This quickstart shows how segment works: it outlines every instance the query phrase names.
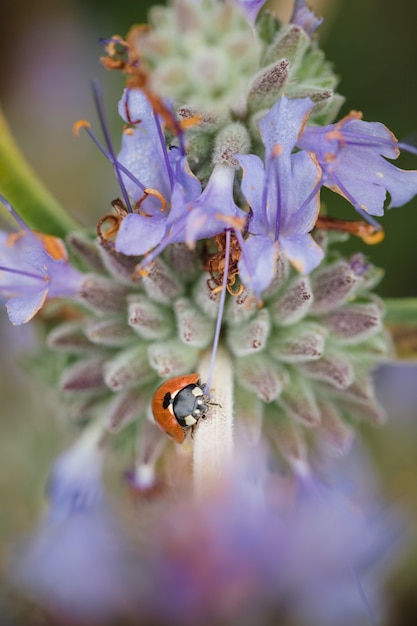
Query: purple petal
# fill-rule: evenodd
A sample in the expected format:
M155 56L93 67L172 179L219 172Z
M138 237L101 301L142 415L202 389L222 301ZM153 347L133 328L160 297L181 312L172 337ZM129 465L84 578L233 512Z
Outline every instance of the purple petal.
M252 210L252 214L249 225L249 231L254 234L261 234L266 235L268 231L268 222L262 208L263 195L263 191L265 183L265 170L261 159L257 156L251 154L249 155L234 155L243 168L243 174L241 186L242 191L248 203Z
M234 169L230 166L221 164L216 166L212 173L208 182L200 198L190 204L191 211L186 223L185 240L190 246L198 239L211 237L221 232L226 228L230 227L230 220L236 218L245 219L248 215L236 205L233 199L233 195Z
M296 143L303 127L314 104L309 98L289 99L283 96L276 102L268 113L260 122L260 130L267 154L271 155L274 149L277 145L281 147L285 153L290 154Z
M65 261L52 258L48 253L41 249L31 249L26 252L25 257L28 263L44 276L49 281L49 288L48 297L62 297L74 295L77 291L84 277L84 275Z
M119 111L122 117L127 121L127 117L125 112L126 102L133 121L141 120L131 134L123 134L121 151L118 155L118 161L128 169L146 188L156 189L166 197L170 197L170 189L169 176L163 148L152 108L143 92L135 89L131 90L126 89L119 104ZM128 176L122 175L127 191L136 202L142 195L142 191ZM151 205L157 208L157 204L153 198L147 198L142 206L148 210Z
M274 276L276 268L276 262L278 254L278 244L272 241L269 237L261 236L250 236L245 242L244 250L242 250L242 255L239 261L239 277L247 288L251 290L259 297L262 292L269 286Z
M19 325L24 324L31 320L42 307L46 299L48 292L48 287L42 290L32 294L12 298L8 301L6 306L8 315L10 320L13 325Z
M282 249L290 261L299 272L303 274L308 274L319 265L324 256L323 250L320 247L309 234L299 234L288 237L282 237L279 242Z
M173 169L175 181L183 188L185 201L195 200L201 193L201 184L198 179L191 171L188 163L186 157L181 157L173 161L170 159ZM171 150L169 154L171 158L171 155L175 150Z
M252 23L255 23L258 14L260 10L265 3L266 0L237 0L237 4L243 9L249 18Z
M118 232L115 246L117 251L127 255L137 256L145 254L159 244L166 230L167 220L165 213L161 213L148 217L136 214L129 214L123 219Z
M359 148L355 147L345 151L340 156L337 167L332 174L328 175L326 185L331 187L335 186L337 191L346 196L346 190L351 197L347 199L354 198L362 209L371 215L382 216L384 212L384 203L387 191L391 194L391 200L390 207L402 206L417 194L417 171L406 171L396 167L382 158Z
M310 34L314 33L323 22L323 18L318 18L313 11L309 9L307 5L306 0L295 0L294 5L293 13L290 20L290 23L298 25L302 27L304 31Z
M290 183L290 200L287 206L283 206L282 215L282 223L281 232L283 236L288 236L296 234L304 234L310 232L316 223L320 208L319 186L321 179L321 169L317 162L310 154L301 151L291 156L292 170ZM287 182L283 180L283 185Z
M47 523L23 546L15 568L15 582L30 596L54 613L60 623L100 624L107 623L110 618L120 617L133 608L138 592L137 584L139 571L132 571L133 559L131 548L128 544L120 526L105 509L92 511L87 514L79 513L54 524Z
M365 122L359 119L359 114L352 113L336 124L320 128L307 128L296 144L301 148L316 154L323 169L323 181L325 185L344 196L357 208L367 212L371 215L381 216L384 212L384 204L387 191L391 197L390 207L396 207L404 204L417 194L417 171L404 171L387 162L383 157L394 159L399 155L398 141L383 124Z

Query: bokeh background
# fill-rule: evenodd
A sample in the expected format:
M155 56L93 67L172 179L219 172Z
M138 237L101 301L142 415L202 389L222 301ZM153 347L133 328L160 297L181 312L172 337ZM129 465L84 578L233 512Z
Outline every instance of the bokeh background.
M99 39L116 33L124 35L131 24L145 21L148 2L76 0L18 0L0 3L0 102L20 147L37 173L63 205L87 227L110 209L110 201L119 194L110 166L86 136L76 139L71 134L72 123L81 118L89 119L98 131L89 81L98 77L103 87L110 125L117 149L121 127L115 106L122 88L122 77L101 67L98 59L102 51ZM312 7L326 19L319 32L321 43L341 78L339 90L346 98L342 113L355 109L362 110L367 121L383 121L399 138L417 146L417 3L412 0L309 0ZM1 559L7 563L16 540L36 524L42 505L42 491L50 462L70 435L59 417L54 399L45 396L45 390L15 366L16 355L36 344L34 328L10 329L2 313L0 320L0 456L2 468L0 475L0 515ZM385 369L378 376L391 419L384 429L363 429L367 445L377 467L385 496L404 510L415 526L417 515L417 377L415 369L406 364L393 375ZM393 297L417 297L417 198L408 205L387 213L383 220L387 236L379 246L369 247L355 241L354 247L363 251L387 272L379 290L381 295ZM386 590L390 605L389 625L398 626L414 623L417 612L417 550L414 546L394 573ZM272 4L284 19L291 13L291 0L277 0ZM343 217L353 217L344 202L332 200L331 211ZM417 168L417 156L402 155L400 163L404 168Z

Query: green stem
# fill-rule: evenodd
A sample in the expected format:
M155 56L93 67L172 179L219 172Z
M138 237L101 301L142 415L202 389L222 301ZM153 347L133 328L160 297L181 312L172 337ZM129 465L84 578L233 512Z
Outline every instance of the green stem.
M395 347L397 357L403 359L417 359L417 298L399 298L397 299L385 299L386 313L384 320L391 334Z
M386 309L386 314L383 320L388 324L398 324L417 325L417 298L385 298L384 302Z
M19 149L11 133L3 114L0 109L0 192L13 207L20 216L31 229L56 236L63 237L70 231L78 227L76 222L66 212L58 202L50 193L34 172Z

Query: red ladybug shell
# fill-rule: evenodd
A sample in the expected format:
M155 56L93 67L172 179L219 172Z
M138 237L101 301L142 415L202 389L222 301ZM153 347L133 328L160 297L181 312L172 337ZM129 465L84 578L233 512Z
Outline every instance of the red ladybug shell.
M178 394L190 385L194 385L197 390L201 390L201 396L204 392L204 386L200 386L200 376L196 373L172 378L161 384L155 392L152 401L152 410L156 423L170 436L178 443L182 443L185 438L187 429L193 426L184 423L181 425L175 415L173 405L173 401ZM203 410L201 411L202 417L207 409L206 404L202 404ZM195 418L196 423L198 418Z

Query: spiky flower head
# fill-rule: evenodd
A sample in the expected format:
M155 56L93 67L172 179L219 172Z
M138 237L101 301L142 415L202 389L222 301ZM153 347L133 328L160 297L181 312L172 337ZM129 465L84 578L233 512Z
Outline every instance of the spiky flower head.
M197 495L227 494L235 461L234 442L238 440L248 458L267 441L272 463L298 482L312 484L312 467L323 455L348 453L357 427L363 420L381 424L385 414L374 398L372 368L392 350L383 322L384 304L372 291L383 274L361 254L341 255L338 244L351 233L372 244L382 238L381 226L372 216L383 216L387 191L393 207L405 203L417 193L417 171L404 172L385 160L396 158L402 146L382 124L364 122L356 112L334 122L343 98L334 92L337 81L314 36L320 22L302 0L296 2L290 23L284 25L268 12L258 14L262 1L175 0L169 6L152 8L149 26L134 27L125 39L118 36L106 40L105 66L123 71L128 79L118 107L124 126L121 151L116 155L108 133L99 88L93 88L105 137L103 146L86 122L76 123L75 131L85 130L113 165L123 196L112 201L114 211L101 217L95 233L73 232L66 238L70 258L49 259L42 249L43 272L53 295L66 298L50 307L44 285L28 286L25 265L34 255L7 252L8 237L1 237L2 269L0 285L8 295L10 274L22 277L14 292L14 323L26 322L27 294L36 300L31 316L45 303L43 311L47 346L36 362L38 371L58 387L66 412L79 426L88 425L80 449L76 444L54 469L49 495L52 515L68 521L81 508L90 529L91 513L102 507L100 476L104 454L113 436L138 441L126 478L133 494L151 496L163 486L194 485ZM325 214L319 198L323 185L343 196L366 221L343 221ZM55 289L55 267L61 282L69 281L63 290ZM260 500L266 494L254 488L253 498ZM31 242L40 245L36 234L27 232ZM164 431L175 438L169 443Z

